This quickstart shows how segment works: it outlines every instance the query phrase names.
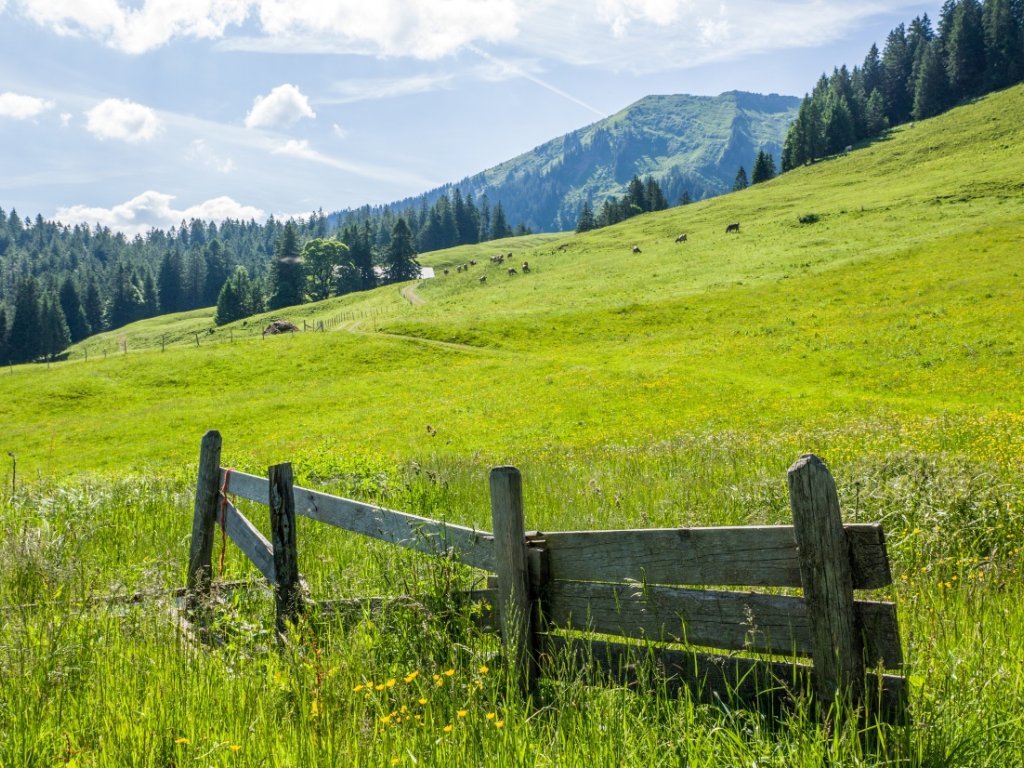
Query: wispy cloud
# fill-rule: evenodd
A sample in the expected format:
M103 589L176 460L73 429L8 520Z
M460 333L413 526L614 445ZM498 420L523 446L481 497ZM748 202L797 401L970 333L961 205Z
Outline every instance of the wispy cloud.
M600 117L605 117L606 113L561 89L549 82L521 68L510 62L506 62L474 45L467 45L468 49L479 56L508 74L523 78L591 112Z
M134 143L144 142L153 139L161 128L161 123L154 110L141 104L128 100L111 98L101 102L86 113L86 129L100 140L114 139Z
M366 178L387 181L405 185L411 188L425 189L437 186L438 182L425 179L414 174L391 168L385 168L334 157L324 154L313 148L307 140L290 139L270 150L273 154L282 155L320 164L348 173Z
M341 104L398 97L434 91L450 87L456 78L450 74L423 74L402 78L379 78L349 79L336 83L332 90L339 95L318 100L318 103L331 104Z
M2 92L0 96L0 117L5 117L20 120L34 119L55 106L55 102L49 100L12 92Z
M186 155L190 159L207 167L212 168L222 174L230 174L235 168L234 162L231 158L221 156L211 148L205 139L197 139L192 142Z

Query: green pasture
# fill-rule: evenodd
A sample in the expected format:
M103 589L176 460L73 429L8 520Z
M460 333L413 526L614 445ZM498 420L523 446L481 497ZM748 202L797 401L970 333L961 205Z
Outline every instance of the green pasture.
M591 233L534 236L422 255L438 277L273 313L213 330L212 309L145 321L83 342L65 363L0 370L0 766L108 765L983 766L1024 765L1024 478L1024 286L1024 88L1014 88L740 193L651 215ZM234 593L215 609L214 647L190 644L171 622L169 589L183 584L199 438L212 427L224 434L223 464L262 474L270 464L292 460L299 482L427 516L488 528L487 470L509 462L523 469L527 527L540 530L787 522L786 468L804 451L819 453L834 472L847 519L885 523L896 582L883 596L897 601L912 693L910 725L874 727L841 710L828 728L800 708L781 717L669 698L659 688L629 692L572 675L546 685L532 707L508 692L496 647L447 596L480 574L311 525L299 527L300 567L316 598L414 594L433 610L402 609L352 622L315 621L281 648L272 636L272 599L258 586ZM325 330L263 338L259 332L273 316ZM228 546L223 578L255 581L255 571ZM152 597L135 604L105 600L138 590ZM266 509L244 507L264 527Z

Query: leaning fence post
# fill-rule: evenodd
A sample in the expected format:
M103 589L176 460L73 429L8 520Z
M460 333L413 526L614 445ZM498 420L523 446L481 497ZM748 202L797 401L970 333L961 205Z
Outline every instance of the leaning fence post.
M530 586L522 495L521 473L515 467L505 466L492 469L490 475L490 490L498 588L498 607L503 643L519 687L525 693L531 691L536 679L535 657L532 645Z
M856 706L862 699L865 673L861 639L854 616L853 582L848 543L842 522L835 483L825 463L814 454L804 454L788 471L788 483L803 591L811 633L815 694L826 706L835 700L841 688Z
M212 556L219 491L222 438L218 431L212 429L204 435L201 444L187 579L188 605L192 607L209 596L212 576Z
M303 599L298 569L292 468L290 462L269 467L269 496L271 539L276 577L276 628L280 632L285 630L289 621L294 621L302 611Z

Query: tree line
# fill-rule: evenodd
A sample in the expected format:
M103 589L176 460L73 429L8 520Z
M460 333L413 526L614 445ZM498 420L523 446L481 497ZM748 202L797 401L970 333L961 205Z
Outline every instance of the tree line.
M307 218L281 222L271 216L265 224L227 220L219 225L195 220L164 231L156 229L130 239L105 227L70 226L37 218L33 220L0 210L0 364L56 359L68 346L95 334L150 317L217 305L216 321L221 323L260 312L419 276L415 241L405 221L399 217L385 234L368 222L348 226L330 238L328 220L320 211Z
M252 281L245 267L239 265L224 284L217 299L215 321L219 326L269 309L273 310L358 291L368 290L381 285L415 279L421 274L412 231L401 216L393 225L386 247L376 260L371 242L372 228L366 223L362 228L350 224L336 237L311 237L303 243L299 226L293 221L287 222L276 245L267 280L266 300L258 282Z
M650 175L642 182L638 175L634 175L628 184L626 193L620 198L612 196L604 200L596 216L590 201L585 201L581 209L575 232L580 233L618 223L639 214L668 209L669 204L658 182Z
M926 13L912 20L909 25L900 24L889 33L881 52L873 43L861 66L835 68L830 76L822 74L811 93L805 97L785 141L782 157L783 172L843 150L863 139L876 136L891 127L937 115L965 100L1024 81L1024 0L947 0L942 7L936 30Z

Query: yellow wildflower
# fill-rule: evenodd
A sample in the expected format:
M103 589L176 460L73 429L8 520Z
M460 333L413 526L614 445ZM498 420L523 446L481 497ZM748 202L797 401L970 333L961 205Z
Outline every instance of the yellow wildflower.
M190 744L190 739L186 737L180 737L175 740L176 745L177 744Z
M462 709L457 711L457 715L459 718L463 718L467 716L468 714L468 710Z
M447 724L442 729L444 733L451 733L453 729L453 725L451 724Z
M408 684L412 682L419 676L420 672L417 670L410 673L403 678L403 681Z

